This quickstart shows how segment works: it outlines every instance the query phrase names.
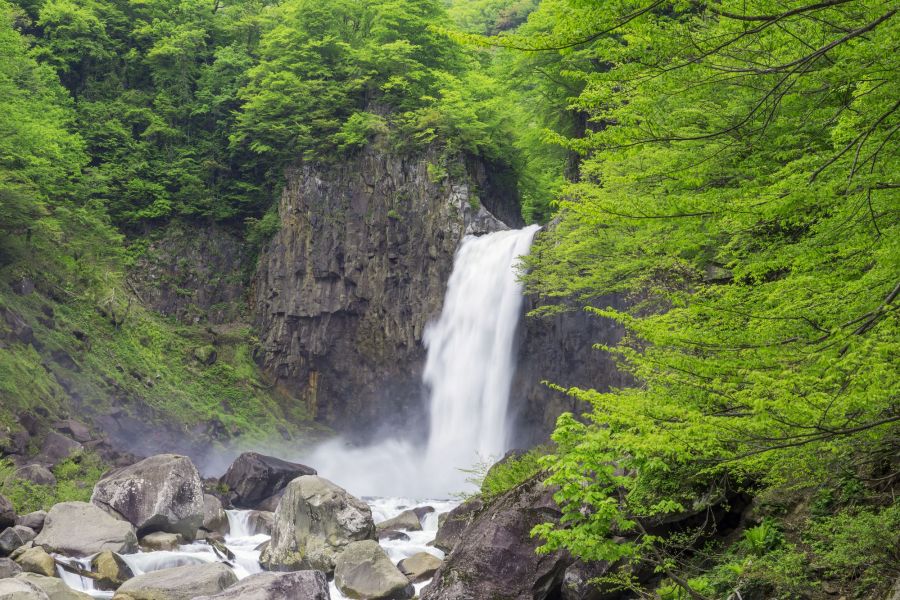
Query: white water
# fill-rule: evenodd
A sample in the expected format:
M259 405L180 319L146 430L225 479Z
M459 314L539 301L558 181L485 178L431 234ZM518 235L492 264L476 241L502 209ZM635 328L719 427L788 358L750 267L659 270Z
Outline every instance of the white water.
M518 279L517 267L520 257L527 254L538 226L532 226L519 230L501 231L478 237L466 236L456 254L440 317L426 328L424 340L428 352L423 380L430 392L428 400L430 427L427 445L423 448L399 436L368 447L349 447L343 440L334 440L320 446L310 455L302 457L302 461L315 466L321 475L336 482L355 494L386 497L401 494L408 497L442 498L473 489L462 469L501 458L508 445L508 396L514 369L513 345L521 311L522 286Z

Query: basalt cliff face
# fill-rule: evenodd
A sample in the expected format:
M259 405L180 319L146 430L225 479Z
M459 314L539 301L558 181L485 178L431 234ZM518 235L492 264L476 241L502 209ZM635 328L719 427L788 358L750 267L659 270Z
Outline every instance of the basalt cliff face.
M282 225L260 260L252 291L253 321L261 339L261 363L285 394L303 402L316 419L344 431L372 433L375 425L399 425L422 415L421 372L425 354L422 339L426 324L439 313L455 250L463 236L507 228L487 210L514 215L515 195L495 192L490 172L466 170L463 162L442 172L465 173L459 177L435 175L439 157L430 153L410 158L370 148L338 166L303 165L289 171L279 210Z

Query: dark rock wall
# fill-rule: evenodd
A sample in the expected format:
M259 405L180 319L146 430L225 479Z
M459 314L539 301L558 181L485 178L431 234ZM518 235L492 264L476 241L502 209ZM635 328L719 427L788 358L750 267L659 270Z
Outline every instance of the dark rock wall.
M427 164L439 162L436 156L403 157L370 148L343 164L327 167L307 164L289 171L279 210L282 228L268 246L260 262L253 289L254 321L261 339L263 366L287 394L304 403L317 419L345 431L372 432L377 424L399 424L422 412L421 370L425 353L421 341L425 324L439 313L455 250L465 233L482 233L506 227L483 208L490 201L473 202L470 181L431 180Z

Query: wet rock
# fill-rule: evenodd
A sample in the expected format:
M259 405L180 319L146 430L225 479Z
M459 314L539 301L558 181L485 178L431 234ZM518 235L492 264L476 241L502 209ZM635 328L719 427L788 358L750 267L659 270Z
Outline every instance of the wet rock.
M54 431L47 432L47 434L42 445L40 453L37 458L37 461L47 465L54 466L68 458L72 455L83 450L83 445L66 436Z
M55 485L57 480L53 473L43 465L37 464L30 464L22 467L17 470L16 474L19 478L27 480L39 485Z
M50 600L92 600L90 595L74 590L69 587L58 577L41 575L33 573L21 573L15 577L16 580L23 581L39 589L45 593Z
M178 534L163 532L154 532L142 537L139 542L141 549L145 551L168 551L177 550L180 545L184 543L183 537Z
M397 530L418 531L422 530L421 520L415 510L410 509L402 512L398 515L392 518L377 524L375 529L382 530Z
M301 464L288 462L277 458L252 452L242 454L234 461L220 480L224 484L232 491L231 503L237 508L256 508L268 499L282 492L289 482L301 476L318 474L315 469Z
M282 571L308 569L319 570L329 573L333 572L336 558L349 543L364 540L374 540L375 530L370 509L366 504L332 482L317 476L302 476L289 483L276 513L271 542L261 557L261 562L267 570Z
M4 496L0 495L0 528L10 527L16 524L16 514L12 503Z
M0 579L0 597L4 600L50 600L48 595L39 588L26 581L21 580L17 578Z
M82 443L88 442L92 440L92 436L89 429L84 423L71 419L55 422L54 427L57 431L70 437L77 442Z
M22 572L22 568L10 558L0 558L0 579L5 579L16 575Z
M137 548L137 538L133 526L127 522L114 518L93 504L81 502L65 502L54 505L48 513L42 531L34 540L35 545L42 546L50 551L73 557L87 556L105 550L123 553L134 552Z
M158 531L181 534L186 540L193 540L203 520L204 510L202 484L199 473L188 457L170 454L162 454L147 458L135 464L112 472L99 481L95 486L91 499L92 503L132 523L140 534Z
M536 554L536 549L541 542L530 535L533 526L560 518L560 512L552 497L554 490L541 484L540 477L535 477L512 489L488 505L472 519L435 575L431 583L422 590L421 600L481 600L487 598L504 598L510 600L543 600L562 583L564 571L573 560L565 553ZM445 527L451 524L449 517Z
M119 587L126 581L134 577L132 570L118 554L108 551L103 551L96 555L91 562L91 569L98 577L95 581L95 587L100 590L111 591L115 590Z
M615 600L620 596L621 591L606 592L591 581L608 574L610 569L610 563L603 561L585 563L579 560L569 566L565 571L561 588L562 600Z
M458 542L465 530L483 509L484 505L483 501L476 497L465 502L449 512L439 515L439 528L434 541L434 546L447 553L451 552Z
M430 579L442 564L442 560L431 554L425 552L421 552L402 560L398 563L397 567L407 578L411 583L416 583Z
M406 577L390 560L378 543L372 539L349 544L337 558L334 573L334 581L337 587L343 594L352 598L363 598L373 600L386 599L397 600L411 598L414 594L413 586Z
M396 541L394 540L409 541L411 537L405 533L401 531L393 530L379 530L376 535L378 540L383 540Z
M435 512L435 509L431 506L422 506L412 509L421 522L423 521L427 515Z
M31 528L20 525L7 528L0 532L0 555L7 556L26 543L34 539L36 534Z
M288 573L259 573L246 578L222 592L213 596L202 596L192 600L330 600L327 577L320 571L312 571L308 570Z
M51 577L56 576L56 565L52 557L41 547L34 547L26 550L14 559L23 571Z
M203 499L203 518L201 526L204 531L211 532L217 532L224 535L229 533L230 529L228 518L221 502L217 497L209 494L204 494Z
M247 526L251 535L262 534L271 535L275 525L275 513L266 511L251 511L247 518Z
M44 525L45 519L47 514L46 511L40 510L18 517L18 524L28 527L37 533L41 531Z
M209 596L217 594L237 582L237 578L229 567L219 562L200 565L190 565L159 570L141 575L128 580L118 589L114 597L115 600L191 600L199 596Z

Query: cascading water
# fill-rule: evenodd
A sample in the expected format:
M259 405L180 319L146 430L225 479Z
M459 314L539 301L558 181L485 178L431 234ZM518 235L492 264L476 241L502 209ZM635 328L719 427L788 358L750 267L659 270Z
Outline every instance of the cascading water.
M417 447L400 436L366 448L349 448L339 440L324 444L303 460L316 466L319 473L358 494L372 496L404 496L410 498L436 498L463 491L470 486L463 470L479 462L499 458L507 448L507 410L509 391L515 367L513 345L521 311L522 291L516 269L520 257L527 254L538 225L519 230L501 231L478 237L467 236L457 251L440 318L426 328L425 339L427 356L423 379L429 390L430 431L426 448Z

